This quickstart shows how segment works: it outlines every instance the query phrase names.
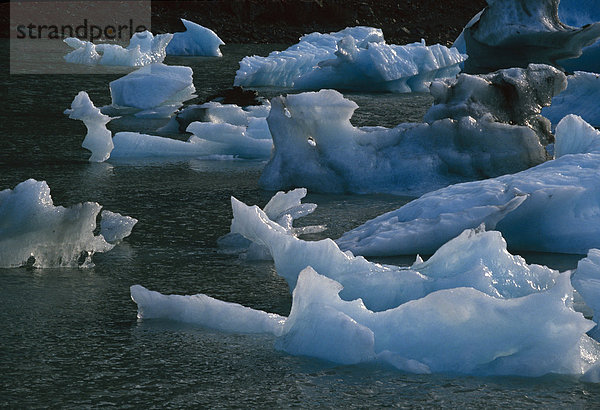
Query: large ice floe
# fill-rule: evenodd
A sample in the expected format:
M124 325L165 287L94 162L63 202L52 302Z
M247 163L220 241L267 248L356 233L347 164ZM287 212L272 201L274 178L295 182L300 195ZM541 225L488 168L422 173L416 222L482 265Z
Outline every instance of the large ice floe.
M381 30L369 27L351 27L338 32L326 34L314 33L303 36L299 43L281 52L275 51L266 57L254 56L245 57L241 62L234 81L235 85L248 86L272 86L287 87L305 90L318 90L322 88L334 88L348 90L405 92L427 91L427 85L435 78L454 77L460 70L459 65L466 57L457 51L438 44L427 47L424 42L405 45L392 45L386 44Z
M600 127L600 74L584 72L575 72L574 75L569 75L567 89L554 97L551 105L542 109L542 115L550 120L553 124L557 124L562 118L568 114L575 114L581 117L592 126Z
M90 65L129 66L142 66L163 61L166 55L166 48L173 35L168 33L155 36L149 31L135 33L130 40L129 45L125 48L119 45L106 43L96 44L73 37L67 38L63 41L75 50L63 57L67 62L72 63Z
M261 187L272 190L306 187L311 191L364 193L377 192L417 195L455 183L517 172L546 161L547 157L544 146L553 140L549 121L539 115L541 108L550 104L551 97L566 88L566 77L558 70L546 65L531 65L526 69L508 69L485 75L460 74L456 79L436 80L430 87L435 103L426 114L424 123L401 124L392 129L381 127L354 127L349 121L357 105L336 91L326 90L274 98L268 121L274 144L274 151L260 178Z
M396 210L380 216L346 233L336 241L340 248L361 255L431 254L442 245L465 229L477 227L484 222L488 228L500 230L512 249L564 253L586 254L591 248L600 248L600 133L579 117L569 114L556 127L555 159L519 173L486 180L453 185L425 195Z
M252 114L259 116L266 115L264 110L257 109L249 113L236 106L230 107L216 103L207 103L204 107L211 122L193 122L188 127L188 131L194 133L187 141L133 132L117 132L114 136L105 126L112 118L103 114L93 104L86 92L82 91L74 98L70 109L64 111L70 118L83 121L88 131L82 146L93 153L89 159L93 162L102 162L108 159L165 158L194 158L198 157L260 159L268 158L272 148L272 142L264 117L252 117ZM227 120L233 121L237 115L240 120L244 118L248 125L235 125L222 121Z
M561 273L540 265L528 265L521 257L510 254L500 233L468 229L446 244L426 262L418 258L410 268L377 264L341 251L331 239L312 242L301 241L271 219L257 206L250 207L232 198L234 217L232 230L267 248L273 256L277 272L287 280L294 295L289 317L266 313L233 303L223 302L201 294L191 296L163 295L137 285L131 286L131 296L138 306L138 317L145 320L159 318L191 323L223 331L273 334L276 348L292 354L310 356L342 364L351 364L380 361L404 371L419 373L444 372L472 374L539 376L550 373L578 375L589 381L597 381L599 375L600 345L585 333L596 325L573 309L573 288L570 282L570 272Z
M169 118L176 110L180 108L183 102L195 97L195 88L193 82L193 73L191 68L186 66L170 66L160 63L154 63L132 72L116 80L110 82L109 86L113 104L102 108L102 112L111 116L132 114L137 117L164 118Z
M582 49L595 43L600 37L600 22L585 25L580 28L568 26L559 20L559 0L487 0L488 6L473 18L466 26L453 45L460 51L469 55L463 67L467 73L484 73L510 67L525 67L530 63L540 63L561 66L556 61L577 58L582 54ZM583 6L592 9L597 8L597 1L582 2L573 0L569 10ZM587 70L574 61L572 69ZM570 14L567 10L564 14Z
M0 268L31 266L39 268L80 266L84 267L93 266L91 258L95 252L106 252L113 248L114 244L130 234L137 219L108 211L102 211L100 235L95 234L97 216L102 208L97 202L86 202L77 204L67 208L54 205L47 182L29 179L19 184L13 189L0 190Z
M214 31L188 20L182 18L181 20L186 29L186 32L177 32L173 34L173 37L167 46L166 51L167 55L188 56L209 56L222 57L219 47L225 44Z

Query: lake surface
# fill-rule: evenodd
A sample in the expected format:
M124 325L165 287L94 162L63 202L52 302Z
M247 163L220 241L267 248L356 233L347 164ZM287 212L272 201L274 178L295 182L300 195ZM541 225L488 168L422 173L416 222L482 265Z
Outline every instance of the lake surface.
M246 262L218 250L216 240L229 231L231 195L249 204L265 205L273 193L259 190L257 184L264 161L211 161L203 160L88 163L89 152L80 147L86 127L62 114L79 90L86 90L97 106L111 103L108 83L123 74L84 75L25 75L2 77L8 92L2 102L0 125L0 190L12 187L29 178L48 181L55 204L67 206L86 201L97 201L106 209L139 219L130 237L112 251L94 256L95 267L84 269L0 269L0 407L261 407L265 408L294 407L596 407L600 405L600 385L579 382L573 377L548 376L541 378L453 376L404 374L383 365L341 366L309 358L291 356L273 349L273 337L229 334L167 321L137 321L135 304L130 300L129 287L135 283L163 293L189 294L204 293L217 298L284 315L288 315L292 296L270 262ZM409 199L385 195L309 195L305 201L319 204L316 212L300 221L305 224L327 224L329 229L320 235L335 238L363 222L406 203ZM266 54L282 45L230 45L222 47L224 58L168 58L165 63L192 66L199 102L223 88L230 87L240 59L249 54ZM352 121L357 125L395 125L401 122L419 121L431 102L429 95L347 94L361 106ZM571 255L527 254L528 261L545 263L562 270L574 268L579 257ZM140 121L135 130L151 133L165 121ZM262 89L260 94L270 97L288 90ZM131 123L114 123L112 130L130 129ZM392 262L410 264L412 258L397 258Z

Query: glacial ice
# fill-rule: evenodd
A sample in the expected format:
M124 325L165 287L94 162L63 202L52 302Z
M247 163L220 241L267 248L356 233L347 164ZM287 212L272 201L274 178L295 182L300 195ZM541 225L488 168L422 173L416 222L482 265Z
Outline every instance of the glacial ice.
M103 210L101 214L100 234L103 236L106 241L112 244L118 243L131 234L133 228L138 221L137 219L129 216L124 216L118 213L112 212L108 210Z
M376 264L340 251L332 241L305 242L295 238L265 216L260 209L237 203L244 212L236 215L250 237L269 246L274 256L278 273L296 271L291 312L288 318L217 300L201 294L192 296L162 295L137 285L131 287L131 297L138 305L139 319L166 318L231 332L266 333L276 337L275 347L291 354L310 356L342 364L351 364L378 361L387 363L404 371L419 373L444 372L475 374L538 376L550 373L572 374L593 380L600 355L600 346L585 333L595 325L572 308L573 289L569 281L570 271L562 274L544 267L526 264L520 257L509 255L499 232L468 231L446 245L446 249L426 263L418 260L410 269ZM405 292L406 298L393 301L388 295L394 292ZM391 304L374 310L369 304L381 304L381 297ZM421 287L404 285L421 281ZM484 291L471 287L470 283L483 287ZM498 293L498 288L507 292L503 295Z
M582 297L586 305L593 310L594 314L593 319L596 323L596 327L588 333L595 339L600 341L600 328L598 325L600 322L600 249L591 249L586 258L579 261L576 271L571 279L574 287Z
M297 237L304 234L323 232L326 228L324 225L315 226L293 227L294 220L310 214L316 209L317 205L312 203L302 203L301 201L306 195L308 191L304 188L299 188L288 192L277 192L265 206L262 210L270 220L274 221L279 225L290 235ZM247 239L237 233L231 232L218 239L218 243L221 248L233 252L243 254L247 260L272 260L271 255L267 247L262 246Z
M260 178L261 187L271 190L305 187L312 191L365 193L382 192L417 195L455 183L495 176L520 171L541 163L548 158L543 145L553 141L549 121L539 115L541 107L550 103L552 97L566 87L566 77L558 70L546 65L531 65L526 69L509 69L486 75L477 76L461 74L455 79L433 81L430 90L436 101L425 116L425 123L401 124L392 129L377 127L356 128L349 121L357 105L336 91L326 90L274 98L268 121L274 144L274 151Z
M46 182L29 179L17 185L13 190L7 189L0 191L0 267L9 268L30 265L37 268L79 266L92 266L91 257L96 252L107 252L115 246L106 240L121 239L129 234L136 221L132 218L119 216L119 220L113 219L110 223L112 232L119 233L115 236L107 238L102 235L94 235L97 216L102 207L98 203L86 202L74 205L70 207L54 206L49 187ZM118 227L127 218L127 227ZM112 220L112 216L105 211L102 213Z
M127 66L142 66L163 61L166 55L166 48L173 35L168 33L155 36L149 31L135 33L132 37L128 46L124 48L116 44L96 44L73 37L65 38L64 42L74 49L63 58L70 63L90 65Z
M575 72L574 75L567 76L568 84L567 89L555 96L552 100L552 105L542 108L542 115L550 120L553 124L557 124L562 118L568 114L575 114L581 117L592 126L600 127L600 74L584 72Z
M186 66L170 66L160 63L155 63L141 68L109 83L113 105L101 108L103 113L113 116L123 113L127 114L134 112L137 117L168 117L181 106L183 102L194 97L195 88L193 82L193 73L191 68Z
M219 47L225 44L218 36L215 32L194 22L181 18L182 22L186 28L186 32L175 32L166 49L167 55L188 56L207 56L222 57Z
M577 116L567 115L556 127L555 159L516 174L485 180L453 185L425 195L396 210L380 216L346 233L336 241L340 248L361 255L431 254L442 245L465 229L477 227L484 222L489 229L496 229L502 233L511 249L549 252L586 254L591 248L600 248L600 148L600 133Z
M559 20L559 0L487 0L488 6L470 21L454 44L457 49L469 56L464 65L465 71L471 73L484 73L510 67L525 67L530 63L540 63L560 66L557 60L573 59L580 56L584 47L591 45L600 38L600 22L586 25L581 28L567 26ZM583 66L578 66L576 62L572 69L585 70ZM596 6L586 3L587 7L592 8ZM578 2L576 8L582 3Z
M427 90L427 85L436 78L454 77L460 70L459 65L466 57L457 51L438 44L427 47L424 42L402 45L386 45L381 29L366 27L351 27L338 32L326 34L314 33L303 36L299 43L281 52L275 51L266 57L252 56L245 57L241 62L234 81L234 85L253 86L277 86L308 90L318 90L322 88L332 88L348 90L406 92Z
M560 20L568 25L576 27L582 27L588 24L600 21L600 5L597 0L560 0L558 12ZM557 61L558 63L568 71L572 72L577 71L583 71L600 73L600 39L593 44L584 48L581 56L573 59Z

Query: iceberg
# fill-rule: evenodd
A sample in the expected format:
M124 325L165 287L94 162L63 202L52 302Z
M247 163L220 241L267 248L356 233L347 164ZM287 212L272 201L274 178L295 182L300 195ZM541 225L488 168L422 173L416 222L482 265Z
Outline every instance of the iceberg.
M567 115L556 127L555 159L518 173L491 179L454 185L427 194L394 211L382 215L342 235L336 242L340 248L362 255L432 254L442 245L465 229L477 227L484 222L488 228L501 231L511 249L563 253L585 254L591 249L600 247L600 139L600 133L576 115Z
M112 100L112 105L101 108L104 114L115 116L121 113L128 114L134 112L137 117L168 117L181 106L183 102L195 97L194 92L196 91L193 82L193 73L191 67L181 66L170 66L160 63L155 63L141 68L109 83Z
M600 111L599 107L600 97L600 74L584 72L576 72L568 77L568 85L566 89L552 99L552 105L542 108L542 115L550 120L553 124L557 124L563 117L569 114L575 114L581 117L588 123L596 127L600 127Z
M454 77L460 70L459 65L467 57L457 51L438 44L429 47L423 42L404 45L390 45L386 44L381 30L368 27L352 27L338 32L326 34L314 33L302 37L299 43L281 52L276 51L265 57L253 56L244 58L241 62L234 81L234 85L253 86L276 86L307 90L318 90L322 88L332 88L348 90L397 92L426 91L429 83L436 78Z
M131 234L133 228L138 221L137 219L129 216L125 216L108 210L103 210L101 214L101 218L100 233L106 241L112 244L118 243Z
M297 237L301 235L322 232L327 228L323 225L315 226L293 227L294 220L310 214L316 209L317 205L312 203L302 203L301 201L306 195L308 191L304 188L299 188L288 192L277 192L264 207L263 211L268 218L274 221L284 229L287 234ZM259 245L245 238L237 233L231 232L218 239L218 243L221 248L231 252L242 253L247 260L271 260L272 258L267 247Z
M434 81L431 86L434 104L425 116L425 123L401 124L392 129L381 127L354 127L349 121L357 105L333 89L273 98L270 115L267 119L273 139L274 151L262 174L259 182L261 187L268 190L277 190L304 187L312 191L366 193L383 192L410 195L417 195L455 183L496 176L520 171L544 162L548 156L543 146L553 141L549 121L539 115L541 108L550 104L552 96L566 88L566 78L559 70L544 65L531 65L526 69L509 69L486 75L461 74L455 79Z
M596 0L561 0L559 6L558 12L560 20L568 25L576 27L582 27L589 24L600 21L600 6ZM578 71L595 72L600 73L600 41L596 41L595 43L583 48L582 55L577 58L566 60L557 61L564 69L571 72Z
M182 18L181 20L187 30L184 32L176 32L167 46L166 51L167 55L188 56L207 56L222 57L219 47L225 44L217 35L214 31L188 20Z
M589 334L596 340L600 340L600 328L598 325L600 322L600 249L591 249L586 258L579 261L576 271L572 278L573 286L582 297L586 305L593 310L593 316L596 326Z
M600 37L600 23L587 24L580 28L567 26L559 20L559 0L487 0L488 6L470 21L453 45L460 51L469 55L464 64L465 71L471 73L485 73L508 67L525 67L531 63L541 63L560 67L558 60L566 60L578 57L582 54L582 49L595 43ZM589 2L585 5L591 9L596 7ZM574 2L573 7L580 7L581 2ZM584 70L583 66L578 68L576 64L573 69Z
M88 267L93 266L91 259L94 252L107 252L115 246L110 243L128 236L137 220L104 211L102 216L108 218L108 222L114 235L95 235L96 219L102 207L96 202L84 202L67 208L53 205L50 189L46 182L29 179L17 185L13 190L7 189L0 191L0 267L7 268L30 266L38 268L61 267ZM106 233L106 226L101 229Z
M106 123L112 119L103 114L94 106L86 92L81 91L75 98L70 109L64 111L72 119L78 119L83 121L88 130L83 147L93 151L89 160L95 162L102 162L108 159L161 158L190 158L224 156L248 159L263 159L269 157L272 147L272 142L267 128L261 122L250 119L248 127L215 122L205 123L194 122L188 127L188 131L199 134L192 136L186 141L134 132L117 132L111 140L111 133L106 127Z
M128 46L124 48L116 44L96 44L73 37L65 38L64 42L74 49L63 58L70 63L90 65L127 66L143 66L154 63L159 63L163 61L166 55L166 48L173 35L168 33L155 36L149 31L135 33L132 37Z

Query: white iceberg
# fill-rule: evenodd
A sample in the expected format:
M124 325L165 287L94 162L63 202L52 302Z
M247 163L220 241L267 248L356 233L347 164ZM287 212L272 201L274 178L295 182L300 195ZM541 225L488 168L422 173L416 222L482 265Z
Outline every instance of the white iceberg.
M459 75L457 79L435 81L430 87L436 103L425 116L425 123L401 124L392 129L380 127L354 127L349 121L357 105L336 91L326 90L274 98L268 121L274 144L274 151L260 178L261 188L276 190L305 187L312 191L365 193L382 192L417 195L455 183L521 171L545 161L547 157L544 145L553 141L549 121L539 115L542 106L550 104L551 97L566 87L566 77L558 70L546 65L532 65L526 69L509 69L483 76Z
M308 90L318 90L322 88L331 88L352 90L401 92L426 91L428 83L437 78L454 77L460 70L459 65L466 57L457 51L438 44L427 47L424 42L405 45L389 45L385 43L381 30L368 27L353 27L337 32L328 34L314 33L302 37L299 43L281 52L276 51L265 57L253 56L244 58L241 62L234 81L234 85L253 86L277 86Z
M181 20L187 30L184 32L175 32L166 49L167 55L188 56L209 56L222 57L219 47L225 44L214 31L188 20L182 18Z
M160 63L155 63L141 68L109 83L112 101L112 105L101 108L103 113L114 116L123 113L127 114L132 112L139 117L169 117L175 111L180 108L183 102L195 97L195 88L193 82L193 73L191 68L186 66L170 66Z
M142 66L154 63L159 63L163 61L166 55L166 48L173 35L168 33L155 36L149 31L135 33L131 39L129 45L125 48L116 44L96 44L73 37L65 38L64 42L74 49L63 58L70 63L90 65L127 66Z
M315 226L293 227L294 220L310 214L316 209L317 205L312 203L302 203L301 201L306 195L308 191L304 188L300 188L287 192L277 192L264 207L263 211L270 220L274 221L279 225L290 235L297 237L304 234L323 232L327 228L323 225ZM267 247L259 245L245 238L237 233L232 232L219 238L218 243L221 248L238 253L243 253L244 257L249 260L271 260L272 258Z
M0 191L0 268L10 268L28 265L39 268L79 266L83 267L92 266L91 257L96 252L106 252L115 247L101 234L95 236L96 218L102 207L98 203L88 202L77 204L70 207L54 206L47 182L30 179L17 185L13 190L7 189ZM122 217L111 222L113 232L119 232L113 239L121 239L129 234L136 220L128 217ZM126 230L119 226L123 218L129 218Z
M396 210L380 216L346 233L336 241L340 248L351 251L355 254L368 255L431 254L442 245L465 229L477 227L484 222L488 228L500 230L512 249L548 252L586 254L591 248L600 248L600 133L577 116L569 115L560 122L556 129L555 159L519 173L486 180L454 185L425 195Z
M137 219L129 216L125 216L108 210L103 210L101 214L100 233L105 239L108 242L112 244L120 242L131 234L133 228L138 221Z
M542 115L550 120L553 124L557 124L563 117L569 114L575 114L581 117L588 123L596 127L600 127L600 74L584 72L576 72L568 77L568 86L564 91L554 97L551 105L542 109Z
M557 61L579 57L583 48L592 44L600 37L600 22L585 25L581 28L569 27L559 20L559 0L487 0L488 6L470 21L454 44L457 49L469 56L464 65L465 71L472 73L484 73L510 67L525 67L530 63L540 63L561 66ZM592 9L597 6L587 3L583 6ZM581 7L581 1L574 2L573 7ZM585 68L575 66L574 69L582 70Z

